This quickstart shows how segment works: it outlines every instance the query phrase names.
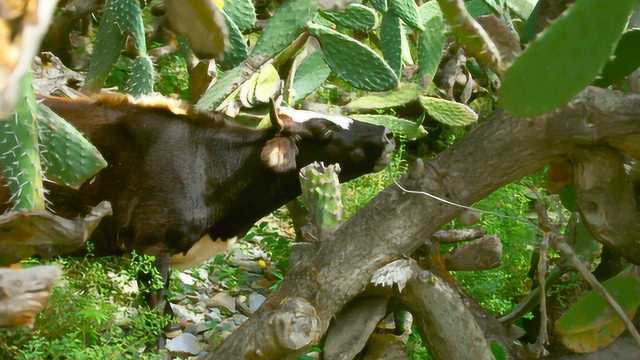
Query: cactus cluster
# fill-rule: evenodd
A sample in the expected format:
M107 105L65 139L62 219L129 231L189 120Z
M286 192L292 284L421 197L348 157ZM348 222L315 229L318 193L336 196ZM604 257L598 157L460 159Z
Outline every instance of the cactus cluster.
M132 38L137 52L137 57L133 62L130 70L131 74L126 88L134 95L140 95L152 92L154 71L150 60L147 55L143 20L139 2L135 0L106 0L95 42L94 49L89 65L85 88L88 91L97 91L102 87L112 67L118 59L128 35Z
M300 170L300 181L302 189L303 199L306 207L309 211L311 222L319 232L320 237L335 230L341 224L344 219L344 211L342 201L340 184L338 178L338 174L340 171L339 165L335 164L327 166L321 163L313 163Z
M11 195L12 210L41 210L45 208L45 192L42 184L44 179L63 185L77 188L107 165L96 148L87 141L76 129L54 113L44 105L36 103L31 83L31 77L28 73L21 82L20 98L15 111L8 119L0 122L0 166Z

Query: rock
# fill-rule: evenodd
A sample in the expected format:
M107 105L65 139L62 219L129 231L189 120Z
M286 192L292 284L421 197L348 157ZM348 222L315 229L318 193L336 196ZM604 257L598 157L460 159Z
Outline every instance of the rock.
M179 325L175 324L174 324L165 329L165 331L164 333L166 338L171 339L172 339L182 334L182 331Z
M178 272L177 275L178 279L184 284L189 286L193 286L196 282L196 279L195 279L190 275L183 272Z
M204 315L200 314L196 314L189 310L184 306L177 304L170 303L171 308L174 314L178 319L193 323L199 323L204 321Z
M204 323L199 323L197 324L190 324L186 327L185 331L194 335L198 335L205 332L205 331L209 330L209 327Z
M189 333L184 333L174 338L169 340L168 340L166 344L166 348L172 353L179 354L185 354L196 355L201 352L201 344L197 340L195 336Z
M221 307L226 309L232 312L236 312L236 299L230 295L226 292L221 292L211 298L208 302L208 306L213 307Z
M241 325L247 320L248 320L248 317L244 315L240 314L236 314L232 316L231 319L235 325L239 327Z
M222 316L219 308L214 308L204 316L212 321L221 322L222 320Z
M266 299L266 297L256 292L254 292L249 295L248 300L248 305L251 312L253 313L263 304Z
M114 317L114 324L118 326L126 327L131 323L131 319L135 318L138 314L138 310L134 308L119 307L117 311L115 312Z

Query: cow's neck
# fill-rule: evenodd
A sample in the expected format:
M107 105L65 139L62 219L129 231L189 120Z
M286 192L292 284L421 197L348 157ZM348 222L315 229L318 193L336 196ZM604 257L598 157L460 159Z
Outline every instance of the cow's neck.
M225 144L211 142L208 151L213 161L220 158L220 154L226 147L227 151L224 166L225 174L209 172L211 180L206 202L218 213L214 216L209 234L213 239L220 238L226 239L231 237L244 235L255 222L280 207L300 194L300 187L296 170L282 174L277 174L263 163L260 157L263 145L274 136L273 130L267 130L252 131L245 137L236 141L227 137L222 140ZM219 170L219 166L214 166L211 171Z

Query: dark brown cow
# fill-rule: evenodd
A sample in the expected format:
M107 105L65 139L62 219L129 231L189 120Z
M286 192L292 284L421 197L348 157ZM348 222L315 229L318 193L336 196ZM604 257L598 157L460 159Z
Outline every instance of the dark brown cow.
M394 143L391 133L383 127L360 122L344 117L319 116L313 113L272 106L272 128L254 129L237 125L226 120L224 115L200 113L176 101L149 99L134 100L126 96L112 94L95 98L77 99L45 98L44 103L86 135L108 161L109 166L78 190L51 185L48 197L54 210L60 215L71 218L83 213L103 200L110 200L114 216L103 220L92 237L98 255L113 255L135 250L159 257L165 277L170 256L174 266L185 267L204 261L220 250L221 241L243 235L256 221L299 195L298 170L312 162L339 163L341 168L340 179L345 181L382 168L389 162Z
M134 250L153 255L184 254L206 234L215 240L241 236L258 220L300 194L297 171L313 161L340 164L342 181L378 170L388 163L394 144L391 133L383 127L355 121L345 117L312 118L318 114L284 108L274 113L274 127L260 130L240 126L227 121L223 115L199 113L177 102L165 101L159 104L148 100L134 101L127 96L111 95L93 99L75 100L48 97L44 103L84 133L103 155L110 165L78 191L53 185L49 197L55 210L64 216L72 217L82 213L102 200L110 200L115 214L97 229L93 237L98 253L113 254Z

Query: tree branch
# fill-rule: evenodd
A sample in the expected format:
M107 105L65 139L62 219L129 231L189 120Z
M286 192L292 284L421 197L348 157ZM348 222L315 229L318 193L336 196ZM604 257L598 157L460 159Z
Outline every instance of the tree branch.
M408 189L424 191L461 204L470 205L482 199L499 187L539 170L550 161L573 152L579 147L604 144L621 137L640 133L640 96L589 87L570 104L551 113L535 118L523 119L501 114L470 131L466 137L431 161L425 164L423 176L401 179L402 186ZM423 244L424 240L458 215L461 210L424 196L405 193L392 184L375 198L327 239L321 242L319 250L309 259L293 266L279 290L273 293L253 318L247 321L218 348L209 355L210 359L240 359L251 358L245 350L234 353L233 349L248 349L248 343L261 329L260 323L265 314L279 311L283 301L292 297L305 299L317 312L319 323L318 339L326 330L332 317L349 301L364 290L376 270L393 260L410 253ZM281 353L287 353L286 349L280 348Z

